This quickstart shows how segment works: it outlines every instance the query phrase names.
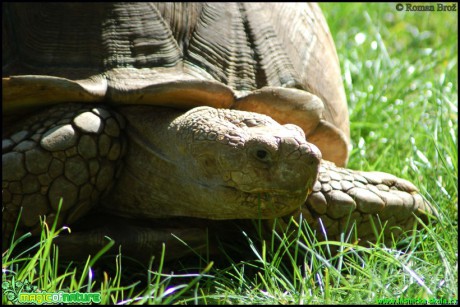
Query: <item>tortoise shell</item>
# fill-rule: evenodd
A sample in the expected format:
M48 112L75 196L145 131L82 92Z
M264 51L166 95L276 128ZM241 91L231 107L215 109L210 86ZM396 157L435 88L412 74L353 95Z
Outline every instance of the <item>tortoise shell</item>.
M349 134L348 110L335 47L325 20L318 5L307 3L66 3L3 3L3 73L3 99L4 119L17 117L37 107L66 102L99 102L113 104L148 104L189 109L196 106L207 105L223 108L234 108L265 113L282 123L293 123L303 127L308 140L319 147L324 158L344 166L348 156ZM305 98L304 91L319 97L308 110L296 116L296 107L280 111L282 117L259 101L271 100L278 102L300 100L299 109L303 108ZM317 128L319 120L325 121L327 129Z

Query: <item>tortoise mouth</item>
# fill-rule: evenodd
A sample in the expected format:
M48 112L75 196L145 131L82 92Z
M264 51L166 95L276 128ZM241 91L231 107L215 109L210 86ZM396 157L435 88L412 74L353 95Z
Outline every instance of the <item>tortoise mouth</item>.
M283 189L275 189L259 188L249 189L251 190L243 189L231 186L224 185L220 187L222 187L226 189L246 195L258 195L266 197L273 196L279 196L291 198L292 197L297 197L305 193L303 190L295 190L295 191Z
M238 195L239 206L235 209L238 213L238 217L234 216L231 218L241 218L246 219L257 218L268 219L280 217L290 213L299 208L305 203L309 191L290 191L283 189L263 189L259 188L246 191L230 186L220 186L235 195Z
M274 190L258 189L254 189L256 190L247 191L243 191L244 193L261 195L262 196L287 196L291 194L300 194L300 192L295 192L283 190L278 190L272 189Z
M243 186L231 185L225 184L220 186L233 192L248 195L263 195L284 197L293 198L297 198L302 195L305 195L305 198L312 193L313 186L316 181L316 177L308 180L304 186L298 185L295 189L293 185L289 186L291 187L286 188L287 185L280 187L253 187Z

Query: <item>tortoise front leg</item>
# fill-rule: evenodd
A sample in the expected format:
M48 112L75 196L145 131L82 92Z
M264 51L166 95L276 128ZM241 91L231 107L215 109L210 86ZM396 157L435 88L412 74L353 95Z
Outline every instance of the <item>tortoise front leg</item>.
M63 201L58 226L72 223L89 211L110 188L121 165L121 161L126 145L121 133L125 123L121 117L105 108L74 104L62 104L32 116L12 129L2 141L2 186L3 190L2 217L3 243L7 244L12 234L21 206L23 209L16 237L28 231L36 233L40 230L39 216L46 215L48 225L53 222L62 196Z
M386 224L384 232L386 239L391 239L390 233L397 237L404 231L412 229L413 225L416 221L414 215L424 217L428 214L437 215L435 210L418 192L417 188L408 181L383 172L362 172L338 167L328 161L323 161L320 168L318 179L314 186L312 194L308 198L305 205L301 210L303 216L312 228L316 229L319 237L337 240L342 232L348 233L355 222L359 240L364 241L375 241L374 231L371 222L377 226L377 231L381 230L380 226ZM324 236L323 225L326 232Z

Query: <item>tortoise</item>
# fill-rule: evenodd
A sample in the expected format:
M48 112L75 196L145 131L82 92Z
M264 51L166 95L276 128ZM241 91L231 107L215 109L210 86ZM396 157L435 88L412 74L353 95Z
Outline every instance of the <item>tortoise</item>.
M340 239L340 234L354 229L362 242L375 240L371 224L377 220L388 236L412 229L417 218L436 213L411 182L383 172L363 172L345 169L351 147L347 104L336 50L324 17L317 4L303 3L3 3L3 128L2 157L3 211L2 226L4 242L14 239L13 230L19 217L16 237L26 232L39 233L41 215L50 223L57 218L58 226L69 225L81 231L57 238L62 254L72 257L83 250L93 253L106 244L105 235L112 237L130 254L155 254L164 241L176 257L186 253L176 236L196 247L202 247L208 240L209 232L233 240L232 226L258 219L270 226L274 219L302 218L315 230L318 238Z

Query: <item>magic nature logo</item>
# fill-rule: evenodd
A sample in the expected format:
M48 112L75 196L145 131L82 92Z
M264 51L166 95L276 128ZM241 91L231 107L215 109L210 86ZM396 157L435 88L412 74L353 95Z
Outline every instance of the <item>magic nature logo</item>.
M66 292L63 291L53 292L40 291L37 286L32 285L27 279L23 281L17 281L14 277L10 280L6 280L2 282L2 295L9 301L14 304L78 304L101 303L101 293L94 293Z

